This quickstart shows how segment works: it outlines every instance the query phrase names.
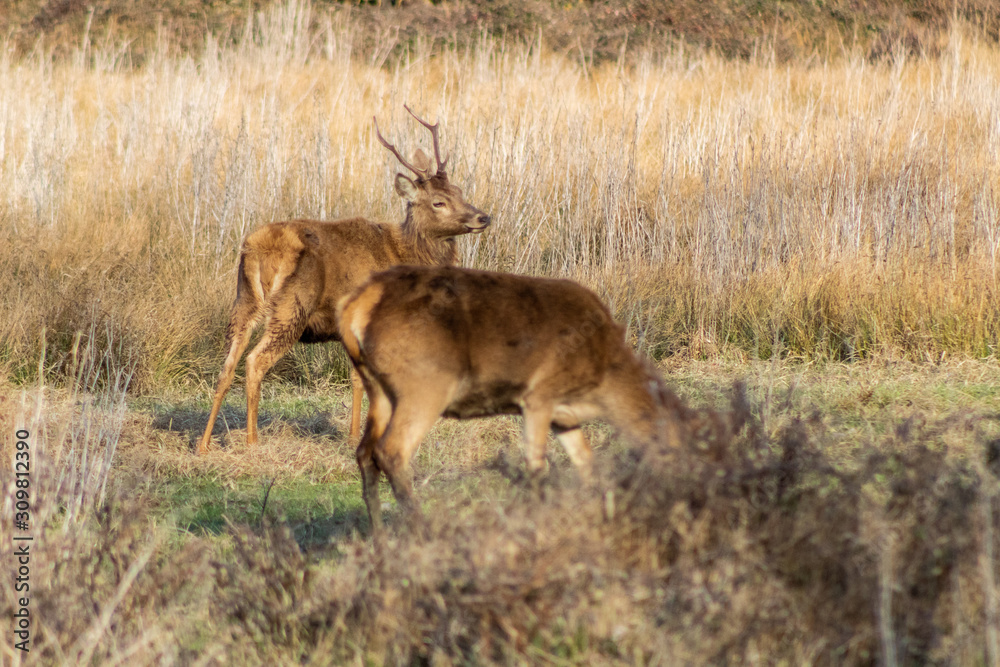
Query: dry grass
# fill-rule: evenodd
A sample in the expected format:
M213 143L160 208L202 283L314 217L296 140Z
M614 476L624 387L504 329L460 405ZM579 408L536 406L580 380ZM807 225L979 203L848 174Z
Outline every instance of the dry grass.
M481 267L578 278L605 296L641 346L659 356L685 351L697 358L729 351L760 359L774 354L850 360L888 353L919 360L992 355L1000 329L997 290L1000 131L996 130L999 51L957 23L939 57L908 57L904 52L878 65L856 57L821 63L729 62L707 53L641 57L633 67L590 67L541 49L484 40L473 49L422 52L418 46L403 60L368 62L352 53L355 28L349 21L315 34L302 27L309 9L295 5L262 14L253 39L225 48L211 44L197 61L165 54L134 70L114 58L115 48L89 49L76 59L1 56L0 89L8 91L0 108L4 241L0 264L18 283L0 299L0 362L14 378L33 378L42 340L48 345L49 372L65 375L76 331L112 336L136 363L136 390L212 380L233 287L235 257L242 236L262 222L294 216L401 218L390 184L394 166L369 129L372 114L409 150L422 139L402 113L403 101L442 121L454 176L474 203L495 215L491 233L461 244L464 263ZM275 372L306 384L344 367L341 354L302 347Z

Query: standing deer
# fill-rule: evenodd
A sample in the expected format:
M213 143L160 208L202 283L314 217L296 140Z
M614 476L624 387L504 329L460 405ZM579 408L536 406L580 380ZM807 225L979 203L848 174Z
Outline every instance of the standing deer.
M217 416L231 384L237 364L247 346L253 329L263 319L265 332L246 360L247 445L258 443L257 422L262 377L298 340L308 344L339 339L334 312L338 301L366 279L372 273L397 264L451 265L457 261L455 236L484 231L491 223L490 217L464 200L461 189L450 183L446 171L447 159L441 160L437 124L431 125L404 106L409 113L431 133L436 164L433 172L426 155L419 149L410 163L381 134L374 118L373 123L377 138L416 179L397 172L394 189L406 203L406 217L401 225L385 224L358 217L329 222L298 220L268 224L250 235L243 244L238 271L237 293L226 335L228 352L216 389L208 423L196 450L199 455L207 452ZM356 438L360 429L362 384L355 370L351 374L353 390L350 436Z
M576 282L453 268L400 266L374 275L337 306L341 339L368 393L370 405L365 431L357 450L365 500L375 534L383 530L377 482L384 471L400 506L413 511L411 458L424 436L440 416L463 419L497 414L522 413L524 420L524 447L528 471L537 478L544 465L547 434L551 428L584 479L590 478L592 452L580 429L581 422L603 417L638 442L677 445L680 404L654 371L628 347L623 329L596 295Z

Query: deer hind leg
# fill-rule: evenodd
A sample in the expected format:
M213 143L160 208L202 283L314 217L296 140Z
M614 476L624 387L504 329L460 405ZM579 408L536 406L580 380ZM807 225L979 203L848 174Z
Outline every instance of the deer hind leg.
M410 460L426 434L434 424L449 402L444 396L436 395L431 391L426 391L418 398L402 398L398 400L391 419L381 440L377 445L374 453L377 464L386 475L392 487L394 495L399 506L410 514L419 514L419 510L413 500L412 475Z
M226 345L229 350L218 381L209 418L204 433L198 444L196 452L199 456L208 452L215 423L224 399L230 388L239 361L248 344L253 329L258 320L259 310L257 303L250 299L241 299L236 304L227 330Z
M264 334L257 345L248 356L246 364L247 422L247 445L255 445L258 440L257 423L262 379L269 369L294 346L304 331L308 318L305 310L294 293L289 291L276 294L270 300Z
M381 503L378 490L381 471L375 459L375 450L385 431L392 414L392 405L384 392L375 384L368 388L370 404L365 430L357 449L356 456L362 479L362 494L368 511L373 533L382 532ZM356 374L357 370L352 370L352 374Z
M352 407L349 438L352 443L357 440L360 430L360 420L362 400L364 395L364 388L361 377L357 370L352 367L350 375L352 386Z

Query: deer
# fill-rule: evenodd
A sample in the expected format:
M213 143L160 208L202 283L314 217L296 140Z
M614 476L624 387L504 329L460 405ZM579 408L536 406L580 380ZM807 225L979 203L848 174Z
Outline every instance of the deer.
M370 399L367 421L356 455L362 479L362 492L375 536L383 531L378 486L382 472L386 474L399 508L416 515L410 459L438 417L465 419L501 414L522 414L525 463L531 480L538 480L546 468L547 435L552 430L586 485L591 481L592 451L580 427L585 422L598 418L608 421L632 441L673 448L680 442L680 422L686 410L647 361L638 357L625 340L625 332L601 300L590 290L572 281L448 267L398 266L372 276L338 304L339 335Z
M208 452L216 420L239 363L253 331L263 320L263 335L246 358L247 446L258 444L257 422L262 380L267 371L298 342L315 343L340 340L336 322L336 304L374 272L399 264L426 265L451 265L457 263L456 236L481 233L491 225L491 217L465 200L461 189L450 182L446 169L448 158L441 159L438 123L430 124L404 105L407 112L431 133L435 166L420 148L409 162L381 135L376 118L372 117L376 138L415 178L397 172L394 182L395 192L405 201L405 218L401 224L390 224L357 217L328 221L298 219L267 224L248 236L242 246L238 265L236 296L226 332L227 354L218 380L208 421L195 453L201 455ZM351 369L352 403L349 438L358 439L363 385L357 373Z

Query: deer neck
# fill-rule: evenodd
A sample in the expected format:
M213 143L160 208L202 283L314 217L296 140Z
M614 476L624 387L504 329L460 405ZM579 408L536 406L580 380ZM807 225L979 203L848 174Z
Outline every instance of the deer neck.
M457 261L457 252L454 237L430 238L420 232L419 227L413 218L412 210L408 206L406 218L401 227L401 237L403 254L406 255L406 263L426 265L454 265Z
M655 407L655 416L653 442L670 447L679 447L682 443L681 427L682 423L690 423L694 415L684 404L680 397L667 386L660 375L653 368L651 363L645 361L644 365L648 373L646 383L651 398Z

